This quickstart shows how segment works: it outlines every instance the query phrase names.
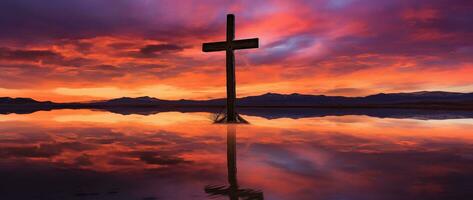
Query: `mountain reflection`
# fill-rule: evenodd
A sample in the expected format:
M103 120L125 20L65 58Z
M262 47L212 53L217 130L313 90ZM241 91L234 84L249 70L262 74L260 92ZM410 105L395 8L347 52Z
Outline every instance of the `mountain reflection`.
M237 125L233 124L228 124L227 127L227 173L229 186L214 186L210 185L205 187L205 192L212 196L228 196L230 200L236 200L240 199L249 200L264 200L263 192L251 189L241 189L238 184L237 177L237 170L236 137L236 131Z
M469 110L460 110L456 109L450 110L424 109L400 109L386 108L374 109L352 108L343 109L319 108L246 108L244 107L239 109L239 113L243 115L250 116L261 117L267 119L272 119L287 118L298 119L318 117L354 115L362 116L364 115L372 117L384 118L407 119L420 119L425 120L434 119L438 120L443 119L469 119L473 118L473 113ZM162 113L212 113L221 112L223 108L217 107L112 107L108 108L103 108L102 111L124 115L156 115ZM30 114L43 111L49 111L51 110L38 108L25 108L19 109L15 107L2 107L0 110L0 114ZM53 112L58 110L52 110ZM75 110L79 112L81 110Z

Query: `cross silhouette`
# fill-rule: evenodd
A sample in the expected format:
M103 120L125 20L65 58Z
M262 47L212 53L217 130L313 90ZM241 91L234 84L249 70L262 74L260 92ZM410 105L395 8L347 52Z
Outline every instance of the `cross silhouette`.
M235 40L235 16L232 14L227 14L227 24L226 41L219 42L205 43L203 45L203 52L226 51L226 74L227 100L226 104L227 108L226 122L232 123L237 122L238 117L235 110L236 96L235 68L234 54L234 50L255 48L259 48L259 40L258 38Z

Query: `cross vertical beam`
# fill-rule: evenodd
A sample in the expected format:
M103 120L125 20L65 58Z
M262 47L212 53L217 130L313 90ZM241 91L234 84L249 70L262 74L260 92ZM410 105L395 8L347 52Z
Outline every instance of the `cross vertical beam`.
M227 98L226 102L227 106L227 122L237 122L236 112L235 111L236 91L235 68L235 61L234 50L231 48L226 48L226 66L227 84L226 82L227 88ZM229 14L227 17L227 24L226 39L227 47L231 47L232 43L235 38L235 18L233 14Z

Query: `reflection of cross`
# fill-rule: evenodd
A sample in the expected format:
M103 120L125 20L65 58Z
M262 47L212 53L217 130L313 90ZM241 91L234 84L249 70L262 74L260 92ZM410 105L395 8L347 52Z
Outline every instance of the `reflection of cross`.
M263 192L251 189L240 189L238 185L237 179L236 152L236 127L233 125L227 125L227 158L228 180L230 186L226 187L227 186L209 186L205 187L205 192L213 196L217 195L228 196L232 200L237 200L240 198L246 200L264 200Z
M259 48L259 42L258 38L238 40L234 40L235 38L235 18L233 14L229 14L227 17L227 26L226 41L209 43L203 43L203 51L206 52L222 51L226 51L226 59L227 97L227 111L226 122L237 122L237 115L235 111L236 92L235 79L235 69L234 54L234 50L242 49Z

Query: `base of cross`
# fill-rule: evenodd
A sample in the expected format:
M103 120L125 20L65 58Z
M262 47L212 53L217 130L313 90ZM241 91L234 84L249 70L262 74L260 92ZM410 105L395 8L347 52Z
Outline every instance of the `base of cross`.
M229 121L228 118L227 114L223 115L216 116L218 117L214 120L214 123L218 123L225 124L229 123L230 124L249 124L249 122L243 118L238 114L234 114L236 115L235 117L236 121Z

